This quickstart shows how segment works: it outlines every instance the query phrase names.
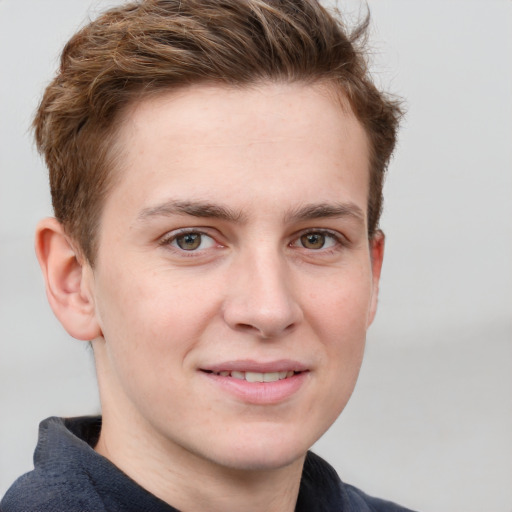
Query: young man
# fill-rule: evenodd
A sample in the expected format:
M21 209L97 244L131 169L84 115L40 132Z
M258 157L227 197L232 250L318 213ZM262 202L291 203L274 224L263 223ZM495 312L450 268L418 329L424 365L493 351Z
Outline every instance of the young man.
M34 471L18 479L2 501L1 511L257 511L398 511L406 509L368 496L340 480L331 466L307 451L342 412L354 388L363 355L366 331L375 316L385 237L377 227L381 208L383 175L393 149L400 109L377 90L370 81L356 41L364 29L349 38L341 24L313 0L153 0L126 4L105 14L76 34L65 47L58 75L47 88L34 122L37 142L49 168L55 218L43 220L36 231L36 250L46 281L48 299L57 317L73 337L93 343L103 418L48 419L41 424Z

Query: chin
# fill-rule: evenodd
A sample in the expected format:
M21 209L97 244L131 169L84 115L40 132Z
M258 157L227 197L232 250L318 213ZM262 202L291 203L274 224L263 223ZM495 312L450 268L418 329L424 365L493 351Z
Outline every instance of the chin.
M252 471L275 470L291 465L300 461L302 463L307 451L312 444L307 443L304 438L298 440L296 436L285 435L276 435L276 433L261 433L252 439L245 436L237 438L237 443L229 442L229 448L221 453L210 453L210 458L222 466L232 469L242 471Z
M278 470L298 462L302 463L307 451L296 453L281 453L277 455L271 451L263 453L260 452L256 454L251 453L233 454L229 457L219 462L224 466L230 469L240 471L269 471Z

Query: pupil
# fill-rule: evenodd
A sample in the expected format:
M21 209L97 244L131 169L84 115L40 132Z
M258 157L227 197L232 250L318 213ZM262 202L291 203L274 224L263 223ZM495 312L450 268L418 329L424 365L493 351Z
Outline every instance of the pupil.
M201 235L197 233L189 233L177 238L176 241L179 247L184 250L193 250L198 248L201 242Z
M311 233L302 236L301 241L304 247L311 249L320 249L324 246L325 242L325 236L320 233Z

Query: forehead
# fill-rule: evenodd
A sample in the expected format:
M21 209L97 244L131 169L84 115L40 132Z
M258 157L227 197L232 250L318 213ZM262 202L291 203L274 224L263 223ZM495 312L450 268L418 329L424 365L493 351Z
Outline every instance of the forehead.
M345 101L341 100L328 86L296 84L263 84L257 86L238 88L202 85L165 93L136 102L127 109L122 117L117 139L120 157L119 183L127 197L137 196L137 200L148 203L165 200L167 196L185 192L189 196L199 195L201 200L233 200L233 195L240 195L244 201L258 200L264 186L268 195L277 191L285 181L298 200L313 202L303 184L314 176L321 178L325 189L326 179L333 184L333 200L340 200L335 189L337 183L363 182L361 202L366 203L368 183L368 150L365 132Z
M286 139L305 136L309 130L319 128L324 131L322 136L337 139L361 135L366 138L362 127L354 115L347 99L333 85L320 83L309 85L298 83L264 83L240 87L197 85L158 93L152 96L135 101L125 110L120 120L119 140L124 144L125 154L129 154L134 138L141 143L154 140L155 135L164 135L180 144L196 144L200 138L203 145L217 145L230 127L233 141L244 145L262 143L270 135L279 135ZM172 111L172 118L157 115L164 110ZM153 133L155 128L164 129L158 134ZM215 126L220 129L211 130Z

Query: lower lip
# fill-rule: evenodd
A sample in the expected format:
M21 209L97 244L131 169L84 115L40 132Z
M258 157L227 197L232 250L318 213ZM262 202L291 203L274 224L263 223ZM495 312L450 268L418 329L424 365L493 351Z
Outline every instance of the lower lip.
M215 384L242 401L246 403L258 405L268 405L277 404L285 401L298 392L305 382L309 372L302 372L290 377L273 382L249 382L245 380L231 377L225 377L212 373L208 373L202 372L203 375Z

